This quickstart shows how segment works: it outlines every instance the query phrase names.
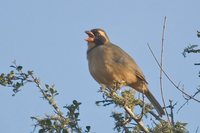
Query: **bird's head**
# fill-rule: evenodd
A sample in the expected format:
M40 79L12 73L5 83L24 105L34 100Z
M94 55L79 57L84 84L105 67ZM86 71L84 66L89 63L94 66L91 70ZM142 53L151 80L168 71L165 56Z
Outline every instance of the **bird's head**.
M89 31L85 31L85 32L88 36L89 37L85 39L88 43L88 44L103 45L108 43L109 41L109 39L105 31L102 29L96 28L98 29L93 29Z

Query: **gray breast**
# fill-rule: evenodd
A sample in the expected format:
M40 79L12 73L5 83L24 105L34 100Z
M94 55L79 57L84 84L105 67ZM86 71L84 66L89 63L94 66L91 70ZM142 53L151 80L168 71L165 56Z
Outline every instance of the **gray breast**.
M88 60L89 70L94 79L100 84L104 84L104 85L108 86L113 79L112 76L112 69L110 65L111 64L113 63L108 59L110 58L107 58L108 54L107 48L103 45L101 46L99 46L91 51L87 56Z

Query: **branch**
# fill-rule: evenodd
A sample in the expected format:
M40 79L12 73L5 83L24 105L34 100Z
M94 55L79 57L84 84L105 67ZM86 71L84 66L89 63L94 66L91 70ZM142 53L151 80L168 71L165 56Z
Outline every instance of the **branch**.
M189 101L190 100L192 99L190 98L185 98L186 100L180 107L177 112L179 112ZM191 96L194 97L198 94L200 93L200 89L198 87L197 92L196 92Z
M54 99L53 98L53 97L48 96L45 92L43 88L41 86L39 79L33 76L33 74L31 74L31 76L34 82L39 89L43 96L49 103L54 109L57 115L61 117L61 119L62 117L64 121L65 119L65 117L64 117L62 112L61 112Z
M145 133L148 133L149 131L145 126L143 122L139 119L138 118L132 111L129 107L125 106L124 105L124 110L129 114L131 118L135 120L135 121L139 126Z
M200 53L200 49L197 49L198 45L191 45L191 44L183 50L182 54L185 58L186 56L186 54L193 53Z
M172 102L174 101L170 100L169 99L170 104L169 107L171 111L171 115L170 113L171 118L171 122L174 127L175 124L174 119L174 115L173 111L174 107L176 104L176 102L173 106Z
M83 133L82 129L79 125L78 122L80 121L79 116L79 106L82 104L74 99L73 103L70 105L63 106L67 111L66 115L61 111L57 104L55 100L55 96L59 95L57 91L54 87L54 85L50 86L47 83L43 88L38 78L34 76L33 71L29 71L25 72L22 71L23 67L16 64L16 61L13 62L14 65L9 66L15 69L10 71L8 74L3 74L5 73L0 74L0 85L2 85L6 87L12 87L14 92L13 96L14 96L20 91L22 86L26 83L30 82L35 84L42 94L42 98L47 101L53 109L53 110L55 114L53 115L47 115L44 117L31 117L31 119L36 121L36 124L34 124L34 128L33 132L35 131L36 127L40 127L39 132L67 132L72 132ZM90 132L90 126L86 126L86 130L84 132Z
M166 25L166 21L167 17L165 15L163 26L162 36L161 45L161 53L160 68L160 88L162 99L162 100L164 107L165 107L166 107L166 105L164 96L163 85L162 77L163 71L162 73L163 65L163 60L164 46L165 31ZM169 121L169 116L167 110L168 109L164 108L165 112L166 112L168 121Z
M28 71L28 75L32 78L31 81L33 81L36 85L38 89L39 89L43 96L49 103L54 109L57 115L58 114L62 119L63 117L63 120L66 118L64 117L62 112L61 112L54 99L53 96L47 94L47 92L45 92L45 91L41 86L39 79L35 77L34 76L32 71ZM17 72L19 72L19 75L23 75L24 73L23 74L22 69L21 69ZM15 68L16 68L20 67L16 64L16 61L13 62ZM48 90L47 86L46 87Z
M132 105L129 105L125 102L130 102L130 100L117 95L117 93L113 91L111 91L108 89L102 89L101 87L101 90L104 94L106 96L109 98L111 98L116 105L120 105L118 106L123 107L127 114L129 114L130 117L137 123L141 130L145 132L145 133L149 133L149 131L145 126L140 117L139 117L135 114L134 113L132 110L133 106L132 108Z
M160 64L155 56L155 55L151 48L149 44L147 44L148 47L156 62L159 67L162 71L163 73L172 84L173 86L186 96L191 99L192 99L197 102L200 103L200 100L197 99L193 97L193 96L188 94L179 88L178 85L177 86L174 82L163 69L160 65Z

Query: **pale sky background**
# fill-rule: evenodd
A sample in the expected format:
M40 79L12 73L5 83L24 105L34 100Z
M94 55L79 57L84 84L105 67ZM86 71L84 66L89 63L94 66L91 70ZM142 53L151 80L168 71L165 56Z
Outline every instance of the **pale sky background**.
M199 84L198 71L198 67L193 65L194 62L198 62L197 55L190 55L184 59L181 53L188 44L199 44L199 40L196 36L196 31L200 29L200 0L159 0L143 1L129 0L125 1L103 0L100 1L90 0L85 1L81 0L0 0L0 7L0 72L9 72L11 63L14 59L19 64L23 66L25 70L34 70L36 76L40 78L43 83L54 84L59 92L56 100L60 107L70 103L75 99L82 102L80 110L81 126L84 127L90 125L94 133L113 133L114 122L110 115L112 111L117 111L117 108L109 107L105 108L96 106L94 101L101 100L102 96L98 91L99 86L91 77L88 70L86 55L87 45L84 40L87 36L84 31L96 27L105 29L112 42L118 45L130 54L137 62L143 71L149 84L149 87L161 104L161 99L159 87L159 70L146 44L149 43L159 59L161 40L161 36L164 16L167 16L167 23L165 40L164 63L164 67L166 71L176 83L180 83L185 86L185 91L192 93ZM12 91L8 88L0 87L0 132L5 133L28 133L32 131L34 122L29 118L32 116L40 116L52 113L52 110L46 101L42 100L38 89L33 85L29 84L24 87L23 90L14 97L12 97ZM199 113L200 109L200 104L192 101L179 112L180 113L175 115L175 120L189 123L187 127L191 133L195 132L196 128L200 125ZM164 89L166 101L172 99L178 103L176 110L185 102L180 92L175 89L164 77ZM200 95L196 98L200 99Z

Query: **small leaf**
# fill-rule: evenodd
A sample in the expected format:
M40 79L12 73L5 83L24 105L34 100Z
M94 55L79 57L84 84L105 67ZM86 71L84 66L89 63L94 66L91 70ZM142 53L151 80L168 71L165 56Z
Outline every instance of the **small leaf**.
M60 95L59 94L59 93L55 93L54 96Z
M49 86L48 83L47 85L46 83L45 86L48 90Z
M3 72L0 76L2 78L4 78L5 74Z
M80 113L76 113L74 114L76 119L78 118L79 114Z
M15 89L17 89L21 87L23 85L21 83L17 82L15 85Z
M53 94L55 93L53 92L55 92L53 88L50 88L50 93Z
M21 66L19 66L15 69L17 69L17 71L21 71L23 67Z
M32 73L34 72L29 70L28 73L30 75L34 74Z
M14 71L12 70L11 69L10 74L14 74Z
M91 126L86 126L86 131L84 132L90 132Z
M53 125L52 124L51 120L49 119L46 120L46 125L49 126Z
M78 107L80 104L81 106L81 102L79 102L75 100L73 100L73 104Z
M200 38L200 32L198 30L197 33L197 37Z
M14 71L13 70L9 72L11 73L8 74L8 77L11 81L14 76Z
M33 120L37 120L37 118L33 116L29 117Z
M73 104L76 105L77 105L78 102L75 100L73 100Z
M63 133L69 133L67 129L63 129L62 132Z
M40 128L39 133L45 133L45 129L41 129Z
M16 68L16 66L12 65L9 67Z

